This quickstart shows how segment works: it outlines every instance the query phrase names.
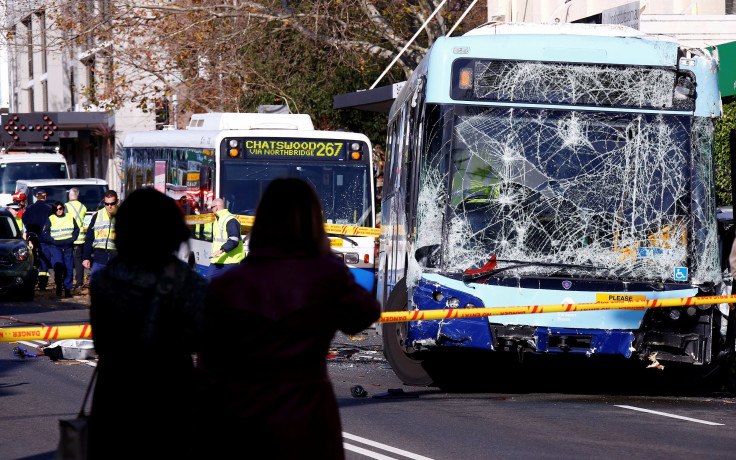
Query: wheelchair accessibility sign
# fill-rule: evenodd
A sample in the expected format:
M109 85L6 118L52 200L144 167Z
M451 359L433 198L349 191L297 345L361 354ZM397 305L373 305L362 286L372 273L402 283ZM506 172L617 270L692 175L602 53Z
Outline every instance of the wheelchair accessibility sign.
M674 274L674 280L677 281L687 281L688 279L688 268L686 267L675 267Z

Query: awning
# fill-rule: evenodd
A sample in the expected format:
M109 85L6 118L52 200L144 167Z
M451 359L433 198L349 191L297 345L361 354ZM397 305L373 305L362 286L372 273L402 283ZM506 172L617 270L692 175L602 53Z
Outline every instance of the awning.
M736 42L730 42L715 46L717 47L719 56L719 86L722 98L724 97L736 95Z

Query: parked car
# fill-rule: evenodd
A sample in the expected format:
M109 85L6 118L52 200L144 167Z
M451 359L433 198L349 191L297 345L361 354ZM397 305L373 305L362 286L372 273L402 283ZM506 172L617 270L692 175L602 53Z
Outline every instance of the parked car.
M10 212L4 209L0 209L0 293L15 295L23 300L33 300L34 296L37 277L37 270L35 266L33 253L28 244L23 238L22 232L18 227L14 217Z

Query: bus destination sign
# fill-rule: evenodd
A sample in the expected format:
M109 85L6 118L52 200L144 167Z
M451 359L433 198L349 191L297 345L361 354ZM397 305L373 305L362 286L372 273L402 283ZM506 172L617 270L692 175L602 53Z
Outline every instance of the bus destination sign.
M345 160L346 156L346 151L345 142L333 140L323 140L290 138L247 138L242 140L242 148L245 158L254 159L284 159Z

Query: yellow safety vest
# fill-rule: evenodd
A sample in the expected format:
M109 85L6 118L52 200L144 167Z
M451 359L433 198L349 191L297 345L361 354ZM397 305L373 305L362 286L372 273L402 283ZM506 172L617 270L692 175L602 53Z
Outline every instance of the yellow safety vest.
M200 239L211 240L213 235L212 236L213 223L209 223L201 224L195 224L195 236Z
M93 227L94 235L93 248L112 250L116 250L115 242L114 217L110 218L106 210L99 210L97 214L96 220Z
M23 227L22 218L20 217L16 217L15 219L17 223L18 227L21 232L23 231Z
M50 235L54 240L59 241L69 239L73 236L74 226L74 218L68 213L61 217L54 214L49 217L51 224L50 231Z
M212 224L213 240L212 249L212 253L220 250L223 244L228 241L227 228L227 223L233 219L238 220L235 216L231 214L228 210L224 209L216 212L217 218ZM238 246L234 249L217 257L212 257L209 263L226 264L233 264L241 262L245 258L245 254L242 239L239 239Z
M73 200L68 202L65 204L66 212L72 215L78 226L80 230L79 235L77 239L74 244L84 244L86 232L84 228L84 218L86 214L87 210L86 206L77 200Z

